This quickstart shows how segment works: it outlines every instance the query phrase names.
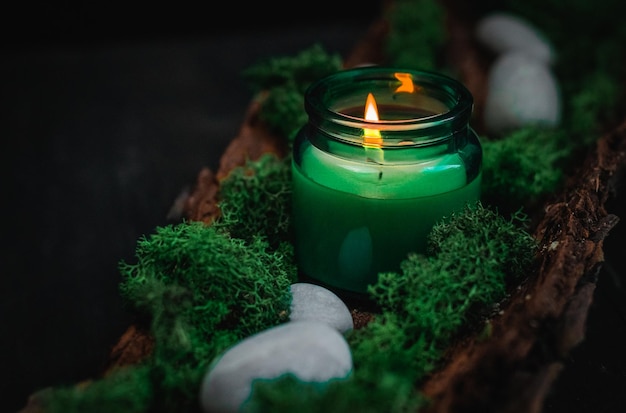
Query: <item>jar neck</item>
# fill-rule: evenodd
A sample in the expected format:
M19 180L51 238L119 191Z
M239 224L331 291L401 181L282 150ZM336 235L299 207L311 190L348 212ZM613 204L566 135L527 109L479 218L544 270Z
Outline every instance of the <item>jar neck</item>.
M309 135L313 144L321 149L347 157L367 155L384 150L386 160L412 158L411 152L418 150L435 151L455 151L455 141L467 134L473 105L472 95L462 84L446 76L430 72L405 70L373 66L341 71L320 80L310 86L305 95L305 108L309 117ZM368 94L374 95L377 107L377 119L366 118L366 102Z

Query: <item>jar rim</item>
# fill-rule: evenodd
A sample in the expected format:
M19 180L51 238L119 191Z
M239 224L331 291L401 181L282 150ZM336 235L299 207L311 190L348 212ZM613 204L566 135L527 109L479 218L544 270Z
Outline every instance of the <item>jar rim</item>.
M305 93L305 109L309 116L309 120L318 126L332 124L339 125L344 132L340 138L345 139L345 130L381 129L392 135L410 132L417 137L425 138L439 136L437 140L447 137L468 126L474 103L472 94L462 83L446 75L430 71L381 66L364 66L339 71L316 81L309 86ZM342 94L347 96L357 90L361 92L369 87L379 87L387 82L398 82L397 74L407 75L417 88L416 96L422 98L430 98L445 106L445 110L438 110L431 114L400 119L367 120L365 118L342 112L333 106ZM393 138L387 143L393 144Z

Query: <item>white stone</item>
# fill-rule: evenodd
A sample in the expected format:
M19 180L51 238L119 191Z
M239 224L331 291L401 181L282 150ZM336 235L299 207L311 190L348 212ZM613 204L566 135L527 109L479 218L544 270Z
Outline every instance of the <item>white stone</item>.
M476 30L476 37L481 43L493 52L497 54L512 52L516 52L525 53L538 59L547 64L552 64L554 60L554 50L551 44L537 28L524 19L515 15L504 13L494 13L484 17L477 23Z
M342 334L325 323L306 321L291 321L258 333L243 340L229 349L213 362L202 382L199 395L201 408L206 413L237 413L245 401L250 397L253 381L257 379L273 379L291 373L303 382L325 383L333 379L345 379L351 374L353 365L349 346Z
M346 304L335 294L331 291L323 287L309 283L295 283L291 285L292 301L290 311L290 321L317 321L325 323L336 329L341 333L345 333L353 329L354 325L352 316Z
M558 84L549 67L536 59L522 53L506 53L499 57L490 68L488 82L488 91L485 104L485 127L489 133L502 134L528 125L558 126L561 115L561 102Z

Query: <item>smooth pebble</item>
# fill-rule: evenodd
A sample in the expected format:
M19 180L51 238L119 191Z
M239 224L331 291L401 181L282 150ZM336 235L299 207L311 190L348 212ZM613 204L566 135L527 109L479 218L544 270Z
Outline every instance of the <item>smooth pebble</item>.
M503 134L518 128L530 125L557 126L560 120L561 112L561 104L559 90L557 81L548 67L536 59L520 53L505 53L496 60L490 69L488 81L488 92L485 104L485 126L489 133Z
M290 311L290 321L301 321L306 320L326 323L340 332L345 333L353 329L354 325L352 316L346 304L333 292L323 287L314 284L313 283L295 283L291 285L292 301Z
M551 44L537 28L524 19L515 15L504 13L495 13L484 17L477 23L476 30L476 37L481 43L493 52L497 54L501 54L511 52L517 52L524 53L535 58L548 65L552 64L554 60L554 51Z
M250 336L229 349L212 364L204 378L200 390L200 404L204 413L236 413L251 395L253 381L257 379L273 379L291 373L303 382L325 383L333 379L345 379L350 375L353 365L349 346L343 335L326 323L307 321L291 321Z

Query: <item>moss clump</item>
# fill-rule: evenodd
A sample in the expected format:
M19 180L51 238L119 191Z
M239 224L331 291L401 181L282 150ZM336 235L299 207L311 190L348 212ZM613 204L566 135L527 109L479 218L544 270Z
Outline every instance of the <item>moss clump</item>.
M260 236L266 238L271 247L276 248L291 240L291 196L292 192L291 173L291 156L281 159L271 154L265 154L255 161L248 161L245 166L236 168L221 182L221 197L220 208L222 214L217 224L224 227L231 236L248 241Z
M570 144L575 148L588 149L602 133L602 125L609 125L615 121L617 112L616 108L620 99L621 88L614 78L607 73L598 71L585 76L582 83L584 87L574 91L571 97L567 102L568 112L564 123L572 138Z
M318 43L294 56L276 57L260 62L244 71L243 76L253 91L259 97L261 104L259 116L273 132L287 139L291 142L301 127L306 123L308 118L304 109L304 93L311 83L335 72L342 68L342 58L337 54L328 54Z
M46 412L55 413L82 413L86 412L97 413L121 412L126 413L143 413L149 411L154 395L152 383L150 379L150 368L146 366L119 369L112 372L106 379L89 383L83 386L59 387L44 391L41 395L46 404Z
M216 227L197 222L158 227L156 233L139 241L136 251L137 264L120 263L120 268L123 278L120 288L123 295L133 307L150 318L152 334L155 340L155 350L150 364L152 382L155 387L155 404L165 411L182 410L195 406L199 384L207 365L215 356L240 339L277 324L287 319L290 300L289 286L295 278L293 267L281 253L269 252L267 243L258 237L247 242L227 235Z
M446 37L444 20L445 16L442 6L437 0L397 0L388 11L387 18L390 22L390 29L386 43L387 58L394 66L411 69L428 70L437 70L440 66L439 57Z
M120 263L120 268L123 278L120 288L123 296L141 310L148 311L154 319L169 309L162 304L183 304L177 315L197 327L207 339L216 331L227 329L239 337L244 337L286 319L284 312L289 304L288 286L295 277L292 266L279 254L269 252L267 243L257 237L248 242L226 235L216 227L194 222L157 227L156 233L139 241L136 251L137 264ZM173 302L162 303L165 298ZM146 291L146 285L152 286Z
M427 249L428 255L441 262L448 272L460 274L464 279L469 278L470 283L482 284L496 280L494 287L495 296L486 298L485 303L499 301L504 290L499 290L503 280L511 287L511 282L515 282L528 273L536 254L538 245L536 239L526 231L529 218L519 210L511 215L509 221L493 209L485 208L480 202L473 206L468 205L465 210L451 215L435 226L429 235ZM403 270L416 271L420 266L410 268L411 256ZM454 259L456 257L471 258L462 260Z
M346 380L336 380L321 385L301 382L292 375L287 375L275 380L255 382L251 399L243 407L242 412L249 413L293 413L296 409L300 413L343 413L348 412L371 413L412 413L417 412L419 407L423 405L425 400L412 384L405 379L385 369L377 377L375 382L367 384L353 378Z
M420 379L435 367L441 354L461 327L490 311L492 306L505 297L507 283L528 272L536 251L536 240L520 225L525 222L525 216L515 213L509 222L500 215L479 203L459 213L453 214L434 227L429 237L429 255L410 254L401 266L402 273L381 273L377 283L368 290L382 310L382 315L361 331L356 331L353 344L355 365L371 363L371 359L378 357L394 357L403 354L399 361L402 370L407 370L414 380Z
M514 131L498 140L483 139L482 145L484 154L483 163L482 198L484 202L498 207L503 211L510 211L518 209L522 206L531 207L539 202L546 195L554 192L562 182L564 174L563 169L565 163L571 155L573 148L571 143L566 143L568 136L566 131L562 129L545 129L534 127L528 127Z

